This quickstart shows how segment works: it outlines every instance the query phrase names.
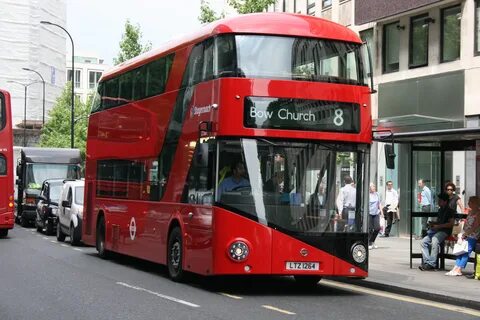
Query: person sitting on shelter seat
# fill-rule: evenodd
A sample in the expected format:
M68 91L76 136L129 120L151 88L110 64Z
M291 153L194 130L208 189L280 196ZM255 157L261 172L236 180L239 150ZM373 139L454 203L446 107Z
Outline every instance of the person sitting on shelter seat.
M437 222L429 222L430 231L423 239L421 243L423 264L419 266L419 270L425 271L434 270L436 267L439 245L451 234L454 223L454 219L455 211L448 206L449 197L445 192L438 195L440 208L438 212Z

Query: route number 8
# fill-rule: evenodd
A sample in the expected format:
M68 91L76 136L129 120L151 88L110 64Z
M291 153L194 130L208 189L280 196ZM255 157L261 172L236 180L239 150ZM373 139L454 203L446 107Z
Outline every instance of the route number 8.
M343 114L343 110L341 109L335 109L335 116L333 120L334 124L337 126L342 126L344 123Z

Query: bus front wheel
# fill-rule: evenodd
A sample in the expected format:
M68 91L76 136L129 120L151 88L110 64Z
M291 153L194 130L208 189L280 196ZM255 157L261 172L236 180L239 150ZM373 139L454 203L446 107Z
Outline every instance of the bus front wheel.
M321 276L311 275L298 275L294 276L294 278L297 283L298 284L303 287L307 287L312 288L316 287L318 283L321 279L322 278Z
M97 226L96 235L96 249L99 257L103 259L107 259L109 256L109 252L105 247L105 232L106 234L105 226L105 222L103 216L99 219Z
M182 268L183 244L181 231L179 227L174 227L171 232L168 239L167 262L169 276L173 281L178 282L183 281L185 276L184 272Z
M8 231L10 230L6 229L0 229L0 237L7 237L8 235Z

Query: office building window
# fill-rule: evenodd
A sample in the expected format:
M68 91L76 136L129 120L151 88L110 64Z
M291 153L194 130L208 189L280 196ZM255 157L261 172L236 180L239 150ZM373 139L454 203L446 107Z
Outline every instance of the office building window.
M375 64L376 54L374 42L374 30L375 29L371 28L363 31L360 31L360 37L363 42L366 42L369 49L372 61L372 70L375 70Z
M475 55L480 55L480 0L477 0L475 3Z
M429 24L433 19L429 18L428 15L422 15L420 16L412 17L410 21L409 54L409 67L412 68L424 66L428 65L428 44L429 28Z
M306 9L307 15L315 15L315 1L313 0L307 0L307 7Z
M102 72L96 71L89 71L89 89L94 89L100 78L102 74Z
M400 26L398 20L397 22L391 23L384 26L383 31L383 72L386 73L394 72L399 70L399 56L400 34Z
M332 3L332 0L322 0L322 8L325 8L323 9L330 7L331 7Z
M460 58L461 18L461 5L456 6L444 9L441 12L441 62L446 62L456 60Z
M74 87L77 88L81 88L81 70L75 70L75 74ZM67 70L67 81L72 81L72 70Z

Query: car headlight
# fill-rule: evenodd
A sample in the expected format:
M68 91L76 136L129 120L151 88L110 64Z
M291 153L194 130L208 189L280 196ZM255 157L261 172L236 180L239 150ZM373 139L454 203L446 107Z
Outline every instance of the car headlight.
M230 244L228 248L227 253L230 258L231 259L236 262L241 262L245 261L248 257L250 251L248 245L243 241L237 240Z
M365 245L361 243L356 243L352 245L351 250L352 257L354 261L358 263L362 263L366 260L367 256L367 251Z

